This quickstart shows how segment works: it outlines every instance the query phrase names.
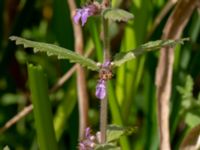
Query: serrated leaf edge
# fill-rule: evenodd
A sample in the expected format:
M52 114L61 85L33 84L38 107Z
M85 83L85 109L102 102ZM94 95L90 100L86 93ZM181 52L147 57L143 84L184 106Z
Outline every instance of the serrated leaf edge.
M77 53L66 49L58 46L56 45L46 43L42 43L47 45L45 46L49 46L52 45L52 46L66 50L72 55L73 55L73 53L77 55L83 59L87 59L87 61L91 63L92 65L93 63L93 67L88 66L84 64L79 63L79 61L70 59L68 55L68 57L59 55L56 54L48 51L40 50L37 48L32 46L28 45L25 43L23 41L35 43L40 44L40 42L33 41L27 40L23 38L15 36L11 36L8 38L12 41L15 41L16 45L23 45L25 49L26 48L33 48L34 53L40 52L44 52L47 53L48 56L57 56L58 59L67 59L71 62L74 63L78 63L84 67L86 67L91 70L96 71L100 70L99 69L98 65L97 64L97 63L90 59L79 54L77 54Z

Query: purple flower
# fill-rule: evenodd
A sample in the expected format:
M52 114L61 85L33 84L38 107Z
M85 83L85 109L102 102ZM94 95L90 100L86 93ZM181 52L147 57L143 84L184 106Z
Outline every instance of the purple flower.
M94 15L98 13L99 11L98 3L94 3L89 5L85 7L81 8L83 9L78 9L77 8L76 13L73 19L76 24L78 24L79 20L81 20L82 24L83 27L84 25L87 21L87 18Z
M91 134L91 130L89 127L85 129L85 134L84 138L79 144L79 149L82 150L94 150L94 149L97 143L98 144L99 144L97 140L96 136Z
M101 100L105 98L106 94L106 81L101 79L98 81L98 83L96 87L96 94L95 94L97 98L99 98Z
M87 127L85 130L85 137L88 138L89 138L91 134L90 135L91 131L90 127Z

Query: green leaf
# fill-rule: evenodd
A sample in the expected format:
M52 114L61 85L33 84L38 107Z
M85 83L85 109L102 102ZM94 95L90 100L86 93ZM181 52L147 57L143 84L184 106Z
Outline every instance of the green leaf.
M186 41L190 40L188 39L190 38L182 38L184 39L174 40L162 40L152 41L142 45L135 49L130 51L126 52L119 53L115 55L113 63L114 63L114 66L119 66L126 62L131 60L135 58L140 55L144 54L146 52L155 50L159 49L163 47L170 46L172 47L176 45L177 44L183 44L185 40Z
M109 125L107 131L107 142L111 142L114 141L119 140L120 137L124 135L128 135L134 132L135 130L136 132L136 128L129 127L127 128L126 126L126 128L116 125Z
M188 126L193 128L194 127L198 125L199 123L200 125L200 117L197 115L193 113L188 112L187 114L186 112L185 121L185 122Z
M129 20L134 18L133 14L130 13L122 9L118 9L114 8L116 9L106 9L103 14L105 19L109 19L115 21L123 21L127 22Z
M117 145L115 145L111 143L107 143L105 144L97 145L95 148L95 150L121 150L121 148L116 146Z
M92 60L74 52L70 50L57 46L56 45L39 42L38 42L27 40L26 39L15 36L11 36L10 38L12 41L16 41L17 46L18 45L22 44L25 48L29 48L27 47L33 48L33 49L35 53L40 51L41 52L46 52L48 56L54 55L58 57L58 59L68 59L72 62L81 64L83 66L87 67L88 69L95 70L97 71L99 68L96 63Z

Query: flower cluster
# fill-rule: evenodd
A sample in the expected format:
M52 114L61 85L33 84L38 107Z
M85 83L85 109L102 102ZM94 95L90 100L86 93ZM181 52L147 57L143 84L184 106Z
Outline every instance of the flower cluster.
M76 24L78 24L81 19L82 25L83 27L84 25L87 21L88 17L98 14L101 10L100 4L97 2L95 2L91 4L82 8L83 9L78 9L76 10L76 14L75 14L73 19Z
M79 143L79 149L82 150L92 150L94 149L96 145L100 143L100 132L97 132L96 135L92 135L91 133L91 129L89 128L90 127L86 128L85 132L85 136L83 140Z

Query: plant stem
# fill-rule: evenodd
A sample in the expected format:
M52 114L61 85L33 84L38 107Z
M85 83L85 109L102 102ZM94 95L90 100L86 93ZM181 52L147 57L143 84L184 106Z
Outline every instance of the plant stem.
M107 86L107 82L105 83L106 85L106 94L105 98L101 101L100 116L100 124L101 138L101 142L102 144L106 142L106 136L107 120L107 107L108 101L107 92L108 94L107 88L108 90ZM104 63L108 61L110 61L110 47L109 43L108 28L108 20L104 19L104 17L102 17L103 27L103 40L104 56Z
M109 33L108 28L108 20L103 18L102 20L103 22L103 41L104 55L104 64L106 61L110 61L110 49L109 38L108 31Z
M106 135L107 121L107 102L108 104L107 94L106 97L102 100L101 101L100 116L100 124L101 138L101 142L102 144L106 142ZM107 82L106 84L106 91L107 89Z

